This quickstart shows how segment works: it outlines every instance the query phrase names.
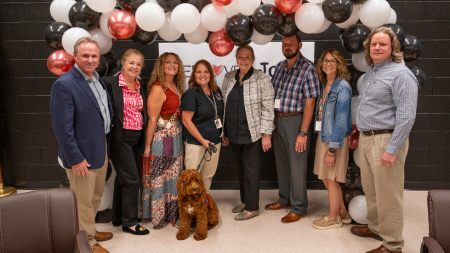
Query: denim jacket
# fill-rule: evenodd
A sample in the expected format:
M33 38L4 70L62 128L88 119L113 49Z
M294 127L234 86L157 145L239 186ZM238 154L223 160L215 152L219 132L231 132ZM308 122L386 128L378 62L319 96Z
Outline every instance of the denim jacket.
M329 142L329 148L342 148L344 138L352 132L351 115L351 105L352 91L350 86L347 81L344 80L337 77L332 85L323 105L323 112L320 138L322 142ZM315 115L315 125L318 118L320 99L317 99ZM326 81L321 86L320 94L323 94Z

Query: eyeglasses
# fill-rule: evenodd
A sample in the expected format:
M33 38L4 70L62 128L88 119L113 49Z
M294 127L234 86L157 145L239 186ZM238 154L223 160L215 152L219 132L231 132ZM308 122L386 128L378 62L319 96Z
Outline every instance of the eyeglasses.
M328 64L332 65L336 65L337 61L335 59L329 60L326 59L322 60L322 63L326 65Z

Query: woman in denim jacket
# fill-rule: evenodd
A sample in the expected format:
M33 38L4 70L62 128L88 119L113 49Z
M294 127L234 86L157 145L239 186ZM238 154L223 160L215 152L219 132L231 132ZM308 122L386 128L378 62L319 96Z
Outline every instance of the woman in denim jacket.
M334 49L327 49L321 56L316 68L320 81L322 84L320 95L316 105L315 120L315 130L318 134L315 157L314 172L324 183L329 195L330 207L329 214L322 216L322 218L313 222L313 226L318 229L326 229L342 227L343 223L351 223L351 219L344 205L343 200L342 193L339 182L345 183L346 174L349 156L349 135L352 131L351 118L351 101L352 93L351 88L346 80L349 80L349 74L346 64L346 60L340 52Z

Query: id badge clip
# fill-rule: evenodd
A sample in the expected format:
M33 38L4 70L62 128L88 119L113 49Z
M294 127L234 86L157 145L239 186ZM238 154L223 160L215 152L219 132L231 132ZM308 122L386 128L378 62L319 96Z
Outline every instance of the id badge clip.
M280 99L275 99L274 109L279 109L280 107Z
M315 131L321 131L321 121L316 121L315 127Z

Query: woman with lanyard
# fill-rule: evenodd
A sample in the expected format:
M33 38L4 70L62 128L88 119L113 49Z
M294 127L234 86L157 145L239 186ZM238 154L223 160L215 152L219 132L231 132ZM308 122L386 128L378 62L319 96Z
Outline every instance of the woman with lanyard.
M193 72L189 81L189 88L185 93L182 99L182 121L184 126L182 134L185 147L185 169L196 169L200 163L206 150L215 148L216 152L207 152L204 160L199 168L206 190L209 191L212 179L217 169L221 145L222 120L224 108L222 94L216 83L213 70L209 62L205 60L200 60L194 65Z

